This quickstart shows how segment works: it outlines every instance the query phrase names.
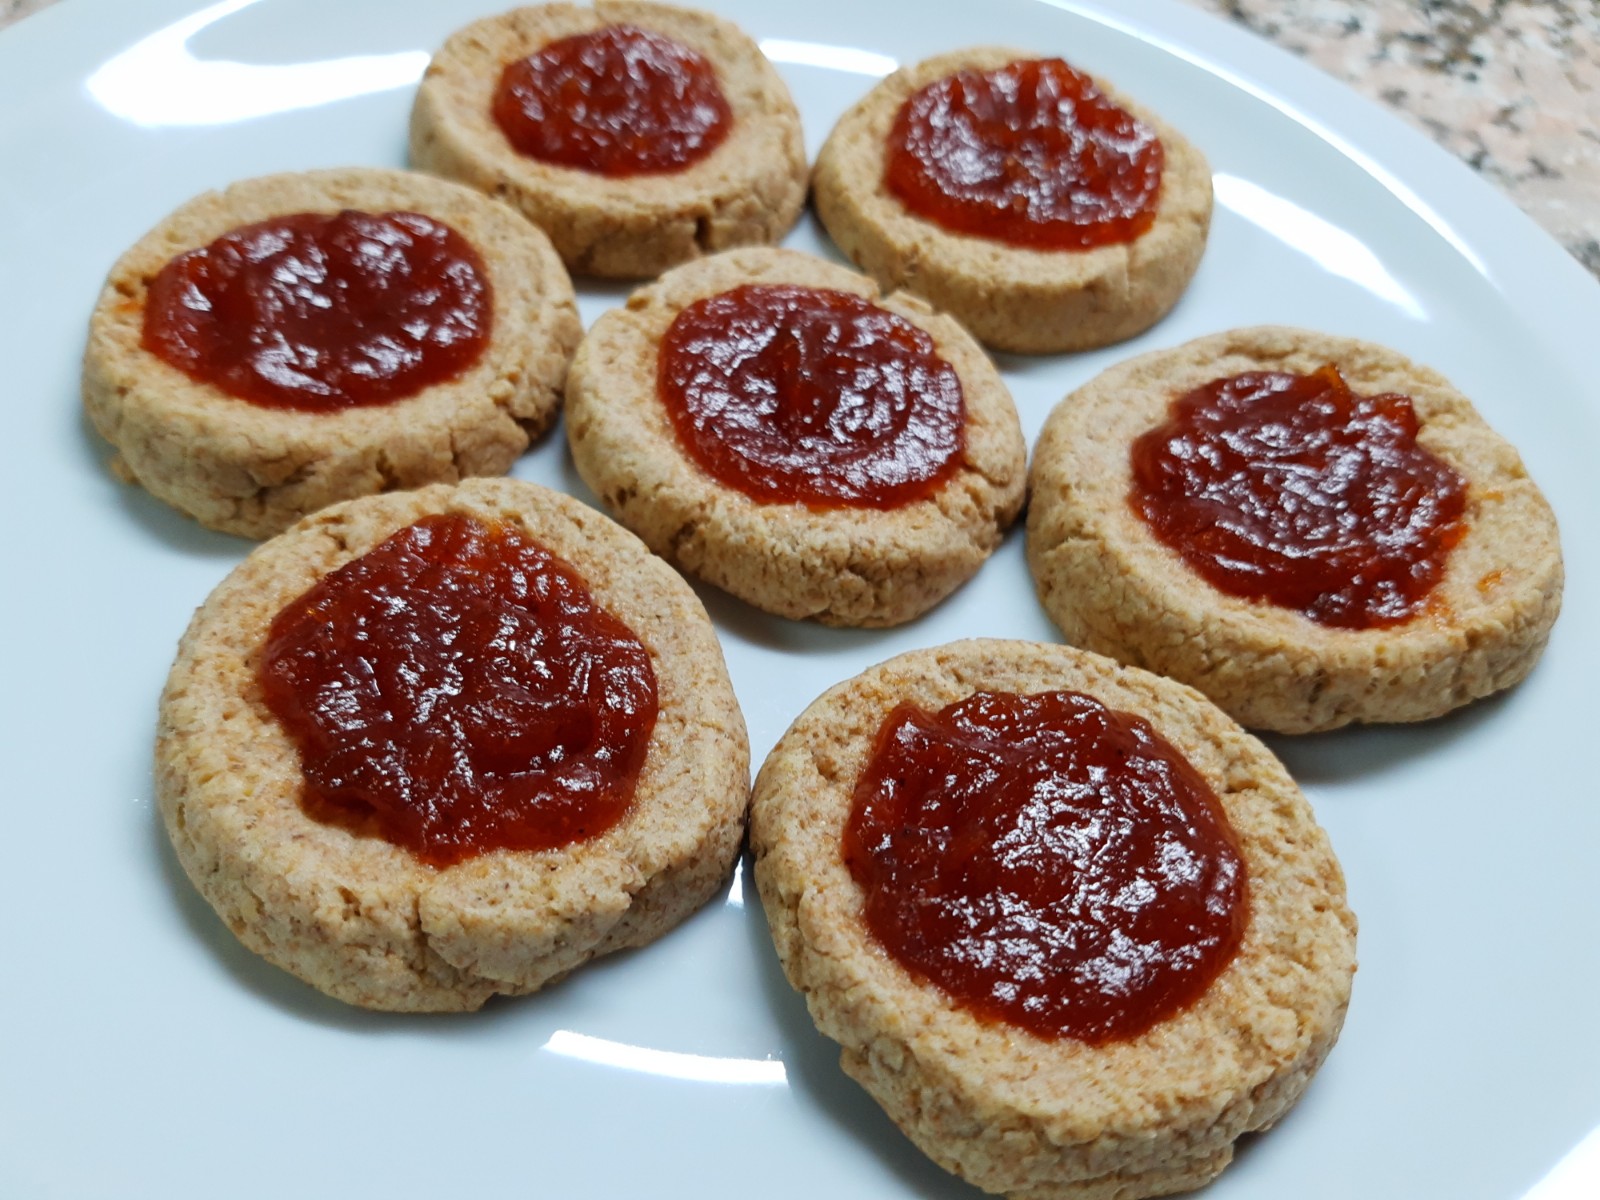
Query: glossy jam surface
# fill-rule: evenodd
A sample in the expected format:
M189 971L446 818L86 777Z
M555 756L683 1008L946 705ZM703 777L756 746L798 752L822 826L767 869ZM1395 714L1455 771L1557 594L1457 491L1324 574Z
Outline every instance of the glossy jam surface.
M1248 918L1245 871L1234 834L1209 786L1180 754L1138 717L1110 710L1087 694L1066 691L1027 695L980 693L933 714L906 705L894 710L879 732L871 759L858 782L842 848L851 873L866 893L865 921L874 936L900 963L985 1019L1005 1021L1047 1038L1068 1037L1095 1044L1134 1037L1195 1002L1236 953Z
M657 715L657 682L648 653L626 626L599 607L573 569L510 526L459 515L425 517L329 575L279 613L270 630L259 674L268 706L297 744L304 773L308 812L359 821L431 865L446 866L494 849L543 850L594 837L616 824L629 808Z
M1090 78L1058 59L1015 62L990 71L965 70L920 89L903 104L892 127L887 146L886 184L910 211L953 232L984 237L1034 249L1079 250L1134 240L1155 221L1165 150L1154 131L1101 93Z
M474 247L449 226L417 213L344 211L335 215L300 213L237 228L208 244L170 260L150 284L143 325L143 346L172 366L235 397L272 408L327 412L396 401L461 374L479 358L490 337L493 315L489 275Z
M711 477L764 503L797 502L813 508L860 507L891 508L924 498L959 467L964 446L965 404L959 379L927 333L901 317L850 293L790 285L748 285L695 302L676 317L658 349L658 392L685 450Z
M1165 424L1141 436L1133 445L1131 502L1157 536L1212 585L1227 593L1288 608L1330 628L1364 629L1401 623L1423 610L1464 527L1467 480L1416 441L1418 421L1409 397L1396 394L1357 396L1331 365L1309 375L1259 371L1214 381L1176 400Z
M732 113L711 64L702 54L671 38L631 26L610 26L553 42L529 57L509 64L502 73L491 107L495 121L517 152L542 161L613 177L669 172L689 166L711 153L726 137L732 125Z

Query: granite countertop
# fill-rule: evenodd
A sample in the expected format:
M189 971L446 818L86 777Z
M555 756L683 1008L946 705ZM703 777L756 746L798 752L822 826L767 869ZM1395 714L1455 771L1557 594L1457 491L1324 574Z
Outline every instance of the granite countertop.
M1186 0L1238 24L1296 54L1385 105L1427 133L1508 194L1594 274L1600 278L1600 2L1586 0ZM47 6L56 0L0 0L0 28Z
M1197 6L1224 16L1301 57L1400 114L1501 188L1594 274L1600 278L1600 2L1586 0L1188 0Z

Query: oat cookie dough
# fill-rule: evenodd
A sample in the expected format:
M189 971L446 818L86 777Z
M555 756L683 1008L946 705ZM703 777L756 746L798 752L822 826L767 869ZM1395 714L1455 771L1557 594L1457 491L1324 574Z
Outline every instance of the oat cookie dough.
M1068 641L1191 684L1247 726L1291 733L1331 729L1354 722L1399 722L1429 719L1518 682L1533 669L1559 610L1563 573L1555 518L1514 449L1488 427L1466 399L1438 374L1378 345L1282 327L1257 327L1226 332L1130 360L1105 372L1061 402L1044 427L1031 467L1027 554L1041 601ZM1309 374L1332 363L1358 396L1397 392L1411 397L1419 423L1417 442L1462 475L1467 483L1464 529L1422 611L1403 623L1364 629L1329 627L1290 609L1228 595L1204 580L1154 534L1129 502L1132 442L1165 420L1171 401L1211 381L1261 370Z
M1300 791L1271 754L1194 690L1070 647L979 639L901 655L829 690L797 719L769 756L757 779L750 826L755 875L782 967L822 1032L840 1044L842 1068L861 1083L919 1148L945 1169L990 1192L1031 1200L1129 1200L1197 1188L1227 1167L1240 1134L1269 1127L1296 1101L1340 1034L1354 970L1355 920L1346 906L1341 868ZM878 730L895 706L906 702L932 712L982 691L1032 694L1063 689L1087 693L1111 709L1144 718L1189 761L1215 793L1237 837L1248 880L1248 918L1239 950L1197 1001L1135 1037L1095 1044L1070 1038L1046 1038L1005 1022L981 1019L899 965L863 924L865 897L841 854L841 835Z
M935 605L978 570L1020 509L1023 497L1025 447L1012 401L993 365L956 322L903 293L881 298L871 281L834 264L795 252L762 248L735 251L676 269L598 320L576 355L569 383L566 427L578 472L609 509L653 549L679 567L769 612L836 625L888 626L909 620ZM657 393L658 345L676 316L692 302L747 284L795 284L854 293L905 319L931 336L937 353L954 367L966 407L965 451L953 474L927 498L889 509L846 507L815 509L796 503L763 503L710 477L686 455Z
M712 628L699 602L678 576L621 528L569 497L521 481L484 479L353 501L324 510L258 548L207 598L183 639L161 702L156 755L157 797L173 847L194 884L245 946L333 997L363 1007L395 1011L471 1011L494 995L531 993L598 955L647 943L683 920L722 886L740 845L748 793L748 751L745 730ZM266 708L257 672L266 631L280 610L321 578L420 518L436 513L462 513L511 525L576 568L599 604L629 627L651 655L660 707L630 811L605 833L554 851L488 853L439 869L376 835L312 819L301 806L301 767L290 736Z
M1039 55L1011 48L981 47L946 53L893 73L850 109L833 129L816 161L813 184L816 209L829 233L846 255L887 289L906 289L959 319L985 344L997 350L1036 353L1084 350L1124 340L1150 327L1174 307L1198 266L1206 240L1212 205L1210 168L1199 151L1167 123L1099 80L1101 91L1156 132L1166 151L1155 224L1132 241L1083 250L1036 250L981 236L956 233L911 212L885 183L887 137L904 102L921 88L966 69L989 70Z
M330 503L367 494L503 472L554 420L568 363L582 332L571 283L547 238L510 209L459 185L407 171L351 168L261 177L201 195L177 210L131 248L113 268L91 319L82 383L84 402L94 426L115 449L114 470L212 529L262 539ZM389 403L325 413L270 408L241 400L170 365L140 344L150 284L170 260L242 226L299 212L336 214L344 210L416 212L448 225L472 244L487 268L492 296L492 333L482 355L458 376Z
M418 90L411 122L411 164L503 198L546 231L574 273L611 278L650 278L673 265L728 248L777 242L796 221L806 198L807 166L798 113L784 83L754 41L731 23L712 14L639 0L597 0L592 8L558 3L517 9L470 24L450 37L433 59ZM678 170L614 177L518 154L491 114L493 97L504 68L553 42L609 26L630 26L673 39L704 56L712 66L733 118L729 134L709 155Z

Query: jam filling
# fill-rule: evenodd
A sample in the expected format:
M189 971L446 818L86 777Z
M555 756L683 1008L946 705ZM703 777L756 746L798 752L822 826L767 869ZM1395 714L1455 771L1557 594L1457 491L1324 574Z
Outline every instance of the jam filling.
M149 285L141 344L171 366L234 397L266 407L323 413L392 402L458 376L476 362L489 340L493 317L489 274L475 249L451 227L417 213L344 211L335 215L299 213L244 226L169 261Z
M658 393L685 451L710 477L761 502L799 503L812 508L865 507L888 509L925 498L959 467L964 446L965 405L955 368L938 355L932 337L910 322L851 293L789 285L748 285L698 301L679 313L663 338L658 355Z
M424 518L328 575L281 612L270 628L259 673L266 701L299 750L305 783L305 807L313 816L370 829L431 865L444 867L493 850L539 851L593 838L615 825L630 807L657 715L657 680L647 651L627 627L600 607L572 567L508 525L453 514Z
M846 865L866 895L866 926L898 962L975 1013L1050 1038L1069 1037L1096 1045L1134 1037L1197 1001L1235 954L1247 921L1245 870L1232 826L1201 775L1146 722L1072 690L1027 695L982 692L935 712L900 705L883 724L856 789L843 844Z
M1417 441L1418 421L1410 399L1398 394L1356 396L1332 365L1308 375L1258 371L1213 381L1176 400L1166 422L1133 443L1131 503L1155 534L1219 591L1293 610L1329 628L1364 629L1398 624L1420 613L1444 572L1449 552L1465 532L1467 481Z
M670 172L703 160L727 138L733 115L712 66L703 55L674 39L631 26L617 25L555 41L504 69L491 105L495 121L518 153L549 163L614 177Z
M921 88L904 102L888 135L886 185L912 213L955 233L985 237L1023 247L1048 250L1081 250L1134 240L1155 222L1165 153L1156 132L1105 96L1090 78L1058 59L1019 61L989 71L965 70Z
M933 713L902 704L885 721L857 787L843 842L844 861L866 894L864 918L871 933L899 963L984 1019L1007 1022L1049 1039L1070 1037L1093 1045L1133 1038L1194 1003L1236 954L1248 919L1246 874L1234 832L1211 789L1184 757L1138 716L1112 711L1088 695L1064 691L1028 695L981 693Z

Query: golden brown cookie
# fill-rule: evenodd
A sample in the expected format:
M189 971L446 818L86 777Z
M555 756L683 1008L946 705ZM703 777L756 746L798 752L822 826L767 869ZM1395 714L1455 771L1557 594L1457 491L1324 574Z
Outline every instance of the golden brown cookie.
M775 747L758 775L752 806L751 839L757 882L781 963L823 1033L841 1045L841 1067L864 1086L916 1145L944 1168L986 1190L1031 1200L1130 1200L1198 1187L1226 1168L1240 1135L1270 1126L1296 1101L1340 1034L1354 970L1355 931L1338 862L1298 788L1272 754L1197 693L1174 682L1068 647L979 639L899 656L829 690L803 713ZM1185 757L1214 792L1237 838L1247 877L1248 921L1237 952L1198 1000L1135 1037L1099 1043L1039 1036L1017 1025L982 1018L899 965L863 924L864 896L840 850L855 788L886 716L900 703L934 711L983 691L1031 694L1062 689L1086 693L1113 710L1141 717Z
M1487 426L1468 401L1441 376L1380 345L1281 327L1255 327L1222 333L1132 359L1105 372L1061 402L1045 425L1031 465L1028 556L1041 601L1068 641L1196 686L1244 725L1284 732L1322 731L1351 723L1425 720L1517 683L1534 667L1559 610L1563 576L1556 519L1513 448ZM1417 442L1466 478L1465 528L1422 612L1400 624L1366 629L1329 627L1287 608L1228 595L1204 580L1156 536L1130 504L1132 442L1164 421L1173 400L1211 381L1260 370L1307 374L1333 364L1358 396L1397 393L1411 397L1420 425Z
M917 90L964 69L988 70L1037 56L1009 48L983 47L946 53L893 73L850 109L834 128L815 162L813 189L818 214L842 251L886 288L912 291L962 321L980 340L994 349L1031 353L1085 350L1126 339L1148 328L1173 308L1198 266L1205 245L1212 205L1210 169L1201 152L1162 120L1102 82L1097 85L1119 105L1156 131L1166 152L1155 224L1132 241L1084 250L1036 250L985 237L953 232L910 211L885 183L886 141L900 108Z
M1026 448L1009 394L991 362L956 322L903 293L880 298L873 282L832 263L786 250L748 248L677 268L595 322L576 355L569 382L566 427L578 473L618 518L668 561L771 613L839 625L882 626L904 622L927 610L975 573L1021 508ZM857 294L925 331L959 378L966 405L965 448L958 468L929 497L886 510L866 507L809 508L802 504L759 501L706 475L685 453L657 393L658 346L678 314L696 301L748 284L796 284Z
M376 492L502 473L554 420L569 359L582 333L571 283L546 237L511 210L465 187L419 174L366 167L266 176L201 195L177 210L131 248L114 266L91 319L83 376L83 399L94 425L118 452L113 468L160 499L214 529L259 539L330 503ZM454 228L477 251L489 274L493 320L491 339L479 358L457 376L390 403L330 413L262 407L195 379L143 348L141 338L149 286L170 260L242 226L294 213L336 214L344 210L417 212Z
M654 940L704 903L726 879L742 835L749 780L746 734L714 632L701 605L681 579L627 532L575 500L529 483L499 478L372 497L328 508L258 548L207 598L185 635L162 698L156 754L157 796L173 845L192 881L245 946L319 989L351 1004L394 1011L474 1010L492 995L530 993L598 955ZM600 606L627 626L646 648L655 674L660 706L630 810L605 833L551 851L493 851L439 868L377 835L311 818L303 808L301 762L287 732L266 707L258 670L267 629L282 608L326 575L426 515L455 512L509 524L575 568Z
M411 163L415 167L453 178L506 200L546 231L574 273L616 278L650 277L673 265L727 248L776 242L795 223L805 199L807 167L798 113L783 82L754 41L730 22L708 13L638 0L598 0L592 8L562 3L522 8L478 21L452 34L433 59L418 90L411 123ZM629 26L669 37L705 57L712 66L733 118L729 134L708 155L678 170L614 177L539 160L516 151L491 114L493 98L504 68L553 42L608 26Z

